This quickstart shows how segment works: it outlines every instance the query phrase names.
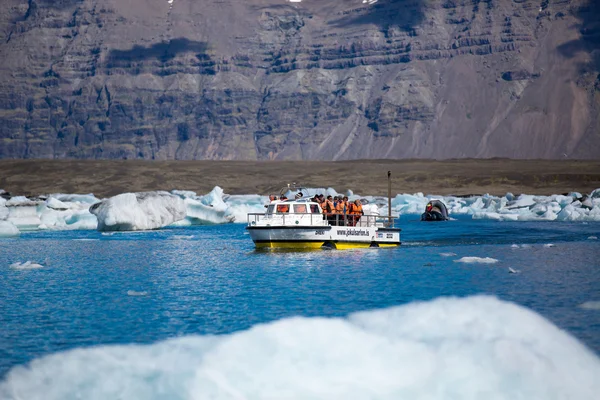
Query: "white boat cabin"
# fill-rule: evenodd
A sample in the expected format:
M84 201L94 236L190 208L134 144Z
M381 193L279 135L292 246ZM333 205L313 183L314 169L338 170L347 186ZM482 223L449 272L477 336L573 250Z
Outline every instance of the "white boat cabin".
M267 210L264 214L250 214L255 217L253 225L263 226L282 225L298 225L302 226L329 225L319 204L306 199L298 200L275 200L266 206Z
M378 214L366 215L356 215L324 214L322 209L319 204L308 199L297 199L295 200L275 200L266 206L266 211L264 214L260 213L248 213L248 226L265 227L288 226L339 226L362 227L392 227L387 217Z

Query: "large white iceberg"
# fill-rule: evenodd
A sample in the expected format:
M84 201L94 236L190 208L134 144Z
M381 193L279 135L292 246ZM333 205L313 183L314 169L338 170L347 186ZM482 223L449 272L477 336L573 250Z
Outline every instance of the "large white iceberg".
M120 231L149 230L163 227L185 218L186 214L186 206L183 200L179 197L164 191L157 191L153 192L124 193L102 201L90 207L90 212L96 216L98 220L97 229L101 231Z
M29 366L13 368L0 385L0 397L7 400L108 399L364 399L486 399L503 400L526 399L596 399L600 390L600 359L577 340L534 312L520 306L490 297L478 296L463 299L443 298L424 303L415 303L387 309L353 314L346 318L291 318L257 326L245 331L219 336L191 336L169 340L150 345L116 345L77 349L44 357L33 361Z

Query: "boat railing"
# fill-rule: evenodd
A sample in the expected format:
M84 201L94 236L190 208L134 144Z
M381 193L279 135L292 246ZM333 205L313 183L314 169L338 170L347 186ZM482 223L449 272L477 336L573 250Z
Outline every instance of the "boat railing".
M389 216L373 215L327 214L305 213L273 213L269 214L263 213L248 213L248 226L345 226L368 227L393 227L394 218Z

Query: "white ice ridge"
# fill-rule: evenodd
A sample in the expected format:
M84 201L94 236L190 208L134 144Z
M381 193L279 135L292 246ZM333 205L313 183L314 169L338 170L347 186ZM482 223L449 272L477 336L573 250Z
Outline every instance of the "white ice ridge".
M423 212L427 203L431 200L438 199L446 204L450 215L456 214L471 215L473 219L487 219L517 221L547 220L572 221L600 221L600 189L596 189L588 197L576 192L564 195L537 196L524 194L517 197L510 193L500 197L487 195L464 198L452 196L425 196L421 193L397 195L392 201L393 214L419 214ZM381 213L387 213L387 208L381 198L377 198L384 208Z
M0 384L0 398L7 400L108 399L327 399L545 399L595 399L600 391L600 359L576 339L531 310L486 295L466 298L443 298L386 309L353 314L346 318L292 318L255 326L248 330L222 336L189 336L146 345L116 345L77 349L40 358L26 366L12 368Z
M600 189L597 189L587 196L583 196L579 193L545 196L521 195L517 197L509 193L501 197L485 195L465 198L459 197L416 194L397 194L392 200L392 215L421 214L430 200L439 199L447 205L450 215L470 215L475 219L509 220L516 221L546 220L551 221L600 221ZM13 197L7 201L0 196L0 221L8 221L20 231L47 229L96 229L98 222L96 217L89 212L89 206L100 201L92 195L62 194L53 194L44 200L31 200L24 197ZM246 223L248 213L264 213L264 205L268 203L268 194L228 195L217 185L209 194L201 195L188 191L175 190L170 193L182 199L185 206L185 217L175 224L180 225L218 224L231 222ZM348 200L363 199L363 208L366 212L387 215L388 199L380 196L362 196L347 190ZM334 188L309 188L303 190L305 198L318 194L331 195L339 195ZM115 208L115 213L124 214L130 211L124 209L118 212ZM112 206L118 208L128 203L122 202ZM0 232L9 230L8 225L4 224ZM144 215L141 219L153 219L152 215ZM288 191L287 198L293 198L294 193Z
M122 231L149 230L163 227L184 219L186 215L186 207L184 201L179 197L167 192L156 191L152 192L126 193L109 198L91 206L89 211L98 218L98 231Z

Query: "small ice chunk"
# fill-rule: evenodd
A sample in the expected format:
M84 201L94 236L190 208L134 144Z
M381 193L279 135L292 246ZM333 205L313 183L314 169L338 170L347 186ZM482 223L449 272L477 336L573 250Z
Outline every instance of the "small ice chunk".
M38 269L43 268L43 265L29 261L23 262L25 263L17 262L11 264L9 268L17 270L25 270Z
M169 238L172 240L189 240L194 238L194 235L174 235Z
M591 310L600 310L600 301L588 301L579 305L579 309L580 308Z
M128 296L144 296L148 295L148 292L146 291L140 291L128 290L127 293Z
M508 269L509 273L511 273L516 274L520 272L520 270L512 269L514 268L509 267Z
M597 236L590 236L589 235L588 240L596 240L598 239Z
M445 253L440 253L440 256L445 257L449 257L456 256L456 253L450 252L443 252Z
M461 259L455 260L455 262L470 263L474 263L491 264L499 262L497 261L499 260L493 258L487 257L481 258L483 257L462 257Z

